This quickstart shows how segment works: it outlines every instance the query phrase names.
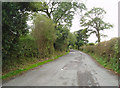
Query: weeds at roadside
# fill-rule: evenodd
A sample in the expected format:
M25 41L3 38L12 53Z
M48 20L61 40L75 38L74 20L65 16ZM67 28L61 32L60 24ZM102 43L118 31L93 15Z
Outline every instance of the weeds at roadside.
M59 58L60 57L69 53L70 52L66 52L66 53L59 55L56 56L52 59L50 59L38 62L31 65L25 65L23 68L14 70L14 71L9 72L5 74L1 77L0 78L4 79L2 80L10 78L17 75L22 73L31 69L39 66L49 62L54 61L54 60Z

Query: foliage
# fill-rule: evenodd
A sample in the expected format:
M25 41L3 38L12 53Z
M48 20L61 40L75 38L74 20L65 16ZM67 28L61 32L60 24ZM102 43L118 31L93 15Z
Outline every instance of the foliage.
M26 36L24 36L20 37L20 43L19 41L20 47L19 46L20 50L19 54L18 54L20 58L23 57L31 57L29 58L34 57L39 57L39 53L37 47L37 45L34 38L29 34Z
M9 2L6 2L2 3L2 30L3 28L2 35L2 45L3 59L9 59L13 57L16 57L16 55L19 51L18 47L19 47L18 41L19 43L19 38L21 35L25 35L28 32L27 27L26 21L27 19L27 13L23 13L20 9L21 9L23 8L19 5L18 4L18 3Z
M65 2L60 2L62 3L58 4L58 6L56 10L54 10L53 15L53 19L56 24L60 24L64 23L65 24L66 22L66 25L71 26L72 24L72 20L75 12L73 11L76 9L77 3Z
M18 50L19 50L17 54L15 54L17 56L13 58L12 56L12 59L4 59L2 63L3 67L2 66L3 72L4 72L12 70L14 70L12 69L16 67L17 69L16 63L17 65L24 64L26 62L32 61L32 62L34 61L30 58L38 58L39 56L39 54L35 40L29 33L27 36L21 36L19 41L18 44L19 45ZM12 53L13 54L14 56L14 53Z
M103 56L98 56L90 53L91 56L96 59L97 62L106 68L115 72L116 73L120 74L119 65L120 64L116 63L116 58L110 58L110 61L107 61L107 58L101 57Z
M23 64L24 60L32 60L29 58L36 57L48 57L54 54L54 47L57 52L57 50L64 51L68 49L69 41L72 45L72 41L69 40L69 37L70 32L68 26L69 25L70 27L72 21L75 10L78 8L84 9L85 8L85 4L77 5L77 3L57 2L48 2L50 3L44 2L3 2L3 6L2 9L3 9L2 13L3 19L2 17L3 26L2 24L3 31L2 35L3 41L2 39L3 47L2 45L3 59L4 59L3 64L3 70L6 71L14 67L15 65L13 64ZM33 15L34 14L33 18L34 22L34 25L32 33L33 37L30 35L28 30L28 26L26 22L27 21L29 16ZM41 12L46 14L46 16L39 15L34 12ZM54 20L55 26L53 23ZM60 11L64 11L64 13L62 12ZM56 32L55 30L54 28L56 28ZM59 19L57 18L58 16L59 18ZM52 18L53 20L53 21L51 20ZM74 11L71 10L73 9ZM39 49L39 53L38 51Z
M57 52L62 51L67 51L69 47L69 45L73 45L71 46L75 47L76 37L74 34L70 33L69 28L71 25L73 17L75 13L76 9L84 10L86 8L84 4L82 3L79 4L74 2L53 2L49 1L51 2L23 2L3 2L2 11L3 9L2 13L3 19L2 17L3 26L2 24L3 33L2 38L3 38L2 42L3 60L3 73L8 73L8 72L16 70L15 72L11 73L5 77L13 75L15 75L20 72L22 71L26 71L23 69L21 71L21 68L35 62L36 61L41 59L39 58L44 58L44 59L52 56ZM34 24L33 27L32 32L31 34L28 30L27 20L28 21L30 16L32 16L33 24ZM56 52L54 52L54 48L56 51ZM44 16L42 15L39 14L44 14ZM56 58L59 56L55 57Z
M30 5L32 7L28 7L32 9L32 11L34 11L38 12L38 11L44 14L46 14L47 17L51 19L53 19L53 20L56 25L63 24L63 23L67 25L67 26L71 26L72 24L73 15L74 15L76 10L79 9L80 11L85 10L86 10L86 6L82 3L72 2L56 2L51 1L47 2L31 2Z
M32 1L31 6L32 6L37 8L36 11L40 11L41 13L46 14L47 17L51 19L53 19L53 21L55 24L55 28L57 32L57 38L54 44L55 49L60 50L65 50L67 49L69 44L68 45L69 41L68 43L69 40L68 39L69 31L67 27L70 27L72 24L72 20L76 10L79 9L81 10L79 11L85 10L86 8L86 7L83 3L69 2L55 2L49 1L51 2L35 2L33 3Z
M75 32L77 40L76 44L78 48L77 49L81 48L79 47L81 46L88 43L88 39L87 41L88 35L87 34L82 31L84 30L80 30Z
M56 38L56 32L54 28L54 24L53 24L52 20L49 19L42 15L37 14L34 19L34 27L32 31L32 33L37 43L38 48L40 56L45 57L46 57L54 53L54 49L53 44Z
M90 43L87 45L96 45L94 43Z
M76 48L76 44L77 40L75 33L69 33L69 48L74 48L72 49Z
M118 40L120 40L120 38L114 38L108 41L105 41L93 46L94 45L90 46L92 45L82 46L81 49L82 50L88 53L93 56L95 56L95 57L99 63L100 62L103 66L104 65L112 69L113 69L113 70L118 72L118 66L119 62L118 58L120 58L119 53L120 55L120 50L118 48Z
M2 30L3 28L2 35L2 51L3 59L8 59L17 58L17 55L20 51L20 44L19 46L20 37L26 35L28 32L28 26L26 22L28 19L29 12L31 15L33 12L37 12L40 9L44 9L41 7L43 7L47 8L40 2L38 6L38 3L30 2L3 2L2 5Z
M89 45L81 47L86 51L92 53L93 53L93 50L95 54L98 55L105 57L107 57L109 60L110 57L116 57L117 59L117 55L115 56L115 53L118 53L118 47L115 45L119 43L118 42L117 38L115 38L111 39L112 40L102 42L93 46L89 46Z
M93 33L95 33L97 38L98 38L98 41L96 42L100 42L100 38L101 36L105 37L106 35L100 33L100 31L106 29L111 29L109 28L114 27L109 23L105 23L103 20L104 14L106 14L106 12L101 8L94 8L92 9L84 14L84 15L81 19L80 23L82 27L85 27L85 31L87 29L86 33L87 32L91 32L88 34L91 35Z
M56 50L60 51L64 51L68 49L69 39L68 40L69 36L68 38L69 34L69 29L68 28L61 25L60 24L58 28L57 26L56 32L57 30L56 36L57 34L56 42L55 40L54 46Z
M42 61L35 60L36 59L34 58L35 62L34 60L34 64L33 63L28 65L29 64L20 64L19 67L22 65L26 65L25 66L21 68L15 69L14 70L7 73L2 76L3 81L5 79L7 79L17 75L29 70L44 64L55 60L56 59L57 59L62 56L67 54L70 52L65 52L63 53L59 53L58 55L54 56L54 58L53 59L49 59ZM31 61L30 60L30 62L31 62ZM27 63L28 63L28 62L27 61ZM15 67L15 66L14 65L14 67ZM1 77L0 76L0 78L1 78Z

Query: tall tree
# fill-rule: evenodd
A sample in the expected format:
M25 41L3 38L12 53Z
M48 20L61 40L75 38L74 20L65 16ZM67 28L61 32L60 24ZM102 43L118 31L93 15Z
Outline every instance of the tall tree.
M69 33L69 48L76 48L76 44L77 40L76 35L75 33Z
M81 10L86 9L85 5L80 3L72 2L74 3L68 2L62 2L58 5L57 9L54 10L53 15L53 19L56 24L67 24L67 26L72 26L72 20L76 10L79 9L83 9Z
M87 41L89 35L85 34L87 33L82 30L79 30L75 32L77 40L76 43L78 50L80 47L81 46L88 43L88 39Z
M53 21L50 19L49 19L42 15L37 14L34 19L34 27L32 33L34 37L36 40L38 47L38 51L39 49L40 56L46 57L52 55L54 53L54 49L53 45L55 41L56 37L56 33L54 27Z
M69 31L68 27L61 25L59 25L56 29L56 33L57 37L55 42L54 45L54 46L56 50L63 51L67 50L68 47L67 47L69 43L68 37L69 35L70 29Z
M2 45L3 59L5 59L13 57L13 55L16 55L17 54L19 45L18 46L19 38L20 36L26 34L28 32L27 27L26 21L27 19L27 13L24 12L24 13L19 9L22 9L21 5L19 4L21 3L11 2L3 2L2 5L2 30L3 28L2 35Z
M107 23L103 21L104 15L106 14L105 10L104 10L101 8L94 8L92 9L84 14L84 15L81 19L80 23L82 27L85 27L85 30L89 31L91 36L92 33L95 33L97 38L98 38L97 42L99 43L101 39L101 36L107 36L101 33L100 32L100 31L105 29L109 29L113 27L110 23Z
M28 29L27 22L26 22L28 19L28 11L31 12L29 11L34 11L34 9L38 9L34 6L32 6L30 2L3 2L2 5L2 30L3 28L2 33L2 51L3 59L6 59L14 57L12 56L16 57L19 51L19 43L18 43L20 38L22 35L26 35L28 33Z
M86 7L83 3L71 2L54 2L51 1L47 2L32 2L30 3L30 7L28 7L33 9L33 11L34 11L43 13L47 15L47 17L50 17L48 18L53 19L54 23L56 23L58 25L62 23L65 24L65 23L69 26L71 26L73 17L74 15L76 10L79 9L81 10L79 11L85 10L86 8Z
M37 11L41 11L39 12L46 14L47 17L51 19L52 19L55 24L55 28L57 32L57 38L54 44L55 49L60 50L64 50L62 49L63 47L68 45L68 41L69 27L72 26L72 20L76 10L79 9L81 10L79 11L86 9L85 5L83 3L69 2L53 2L49 1L51 2L41 2L43 3L39 2L41 3L35 2L37 3L30 3L37 8L38 8Z

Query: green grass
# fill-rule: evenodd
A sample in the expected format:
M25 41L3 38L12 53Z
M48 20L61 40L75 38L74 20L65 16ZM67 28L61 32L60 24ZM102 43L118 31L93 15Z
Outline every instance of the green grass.
M66 54L59 55L54 57L54 59L50 59L40 62L27 66L22 69L15 70L6 74L1 77L0 78L5 79L12 77L24 72L36 67L37 67L44 64L55 60L56 59L57 59L62 56L68 54L69 52L64 53Z
M110 61L107 61L107 58L100 56L98 56L92 53L89 53L89 55L93 57L96 61L104 67L115 72L116 73L120 74L120 70L118 68L118 62L117 64L115 60L117 60L115 58L111 58Z

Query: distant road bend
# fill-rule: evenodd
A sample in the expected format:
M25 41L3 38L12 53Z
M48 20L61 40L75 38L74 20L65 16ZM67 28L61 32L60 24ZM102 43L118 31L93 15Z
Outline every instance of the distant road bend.
M118 77L111 72L99 66L91 57L84 53L79 51L73 50L71 50L70 53L64 56L63 56L56 60L52 62L50 62L41 66L40 66L33 70L31 70L20 76L16 77L8 82L3 84L3 86L118 86Z

